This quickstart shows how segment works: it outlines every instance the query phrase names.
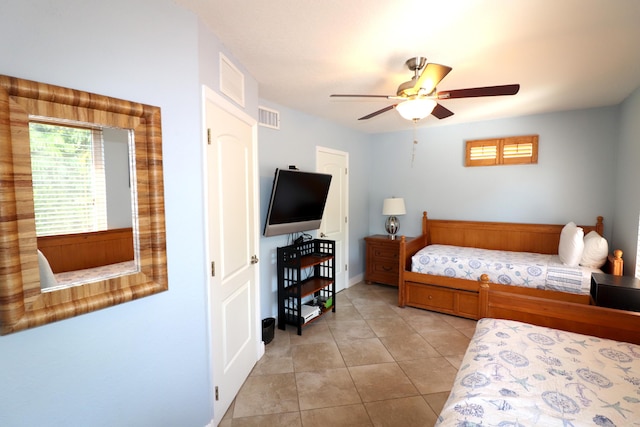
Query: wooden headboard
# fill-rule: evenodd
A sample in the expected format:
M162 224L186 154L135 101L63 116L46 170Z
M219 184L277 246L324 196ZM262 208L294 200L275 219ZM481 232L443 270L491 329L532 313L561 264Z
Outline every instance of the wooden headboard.
M459 246L522 252L532 252L546 254L557 254L561 231L564 225L546 224L512 223L468 221L446 220L431 220L427 218L427 213L423 212L422 224L423 234L426 234L428 239L427 244L442 244ZM603 217L598 215L596 225L580 225L584 230L584 235L594 230L603 235Z
M443 220L428 219L427 212L423 212L422 223L422 235L406 243L406 252L404 262L406 269L410 270L410 258L416 251L429 244L440 244L478 248L522 252L530 252L546 254L557 254L561 232L565 224L542 224ZM622 251L614 251L615 255L609 257L608 265L604 269L612 274L622 275ZM591 231L595 231L603 235L603 217L598 215L596 225L580 225L584 230L585 235Z
M634 312L549 299L544 299L526 295L492 289L492 284L480 284L480 310L479 317L510 319L553 328L622 341L640 344L640 312Z
M132 228L122 228L102 231L52 236L38 237L37 242L38 248L47 259L54 273L79 270L117 263L134 259L134 245Z

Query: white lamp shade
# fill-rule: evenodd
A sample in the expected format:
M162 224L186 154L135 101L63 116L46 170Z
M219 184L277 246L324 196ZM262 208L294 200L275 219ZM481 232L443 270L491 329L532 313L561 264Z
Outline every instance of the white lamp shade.
M384 199L383 206L383 210L382 214L385 215L395 216L396 215L402 215L406 214L406 210L404 200L403 198L388 198Z
M428 98L415 98L399 103L396 107L396 109L403 118L407 120L420 120L431 114L437 103L435 100Z

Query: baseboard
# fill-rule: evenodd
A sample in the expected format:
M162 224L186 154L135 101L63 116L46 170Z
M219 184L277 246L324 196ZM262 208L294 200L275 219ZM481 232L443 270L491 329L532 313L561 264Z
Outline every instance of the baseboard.
M364 273L360 273L362 274L359 274L350 278L349 279L347 286L347 288L348 288L361 282L364 280Z

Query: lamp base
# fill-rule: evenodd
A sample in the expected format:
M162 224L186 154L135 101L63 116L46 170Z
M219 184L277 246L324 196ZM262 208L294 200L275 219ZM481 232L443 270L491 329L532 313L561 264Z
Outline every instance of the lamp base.
M385 228L391 239L395 239L395 235L398 231L400 227L400 223L398 218L394 216L389 216L386 221L385 224Z

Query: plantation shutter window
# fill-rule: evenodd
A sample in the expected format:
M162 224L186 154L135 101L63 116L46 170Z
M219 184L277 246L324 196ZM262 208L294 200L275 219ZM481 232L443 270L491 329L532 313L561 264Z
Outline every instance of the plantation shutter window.
M538 141L538 135L530 135L526 136L521 136L480 140L474 140L466 141L466 147L465 166L485 166L502 165L525 164L532 164L537 163Z
M497 164L498 158L498 144L493 140L489 140L485 141L467 141L467 165L468 167L470 162L477 166L484 165L493 165Z
M101 129L33 121L29 124L36 232L37 236L46 236L107 230L105 167L104 166L104 147Z

